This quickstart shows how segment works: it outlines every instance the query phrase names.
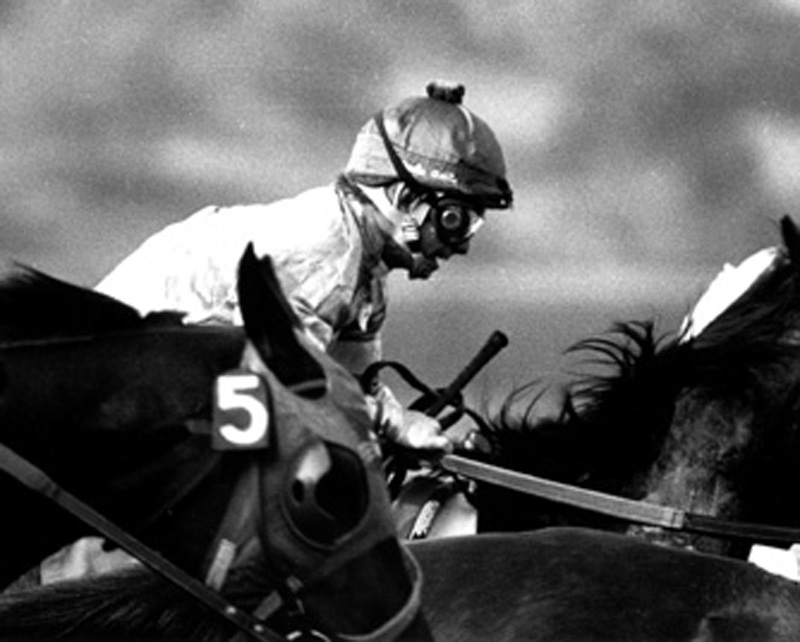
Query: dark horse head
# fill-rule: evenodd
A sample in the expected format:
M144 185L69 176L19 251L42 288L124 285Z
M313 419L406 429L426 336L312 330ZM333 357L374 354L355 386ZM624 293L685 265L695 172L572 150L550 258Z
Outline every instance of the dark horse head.
M768 266L745 291L698 333L685 330L672 336L656 336L652 322L618 324L609 335L580 342L573 350L587 351L607 367L604 373L576 381L566 393L560 415L536 419L537 401L518 412L521 389L511 396L488 432L496 464L571 484L718 518L792 527L800 526L797 491L800 487L798 408L800 401L800 244L796 227L788 217L782 221L783 247L774 249ZM604 529L625 530L627 523L481 485L477 498L480 530L525 530L560 524L581 524ZM743 557L750 543L680 535L676 539L697 549Z
M196 578L207 583L239 609L256 613L265 625L285 635L304 627L346 637L393 639L416 616L420 578L396 538L366 402L357 381L328 357L306 345L268 259L258 260L249 246L240 263L238 290L245 328L182 326L175 314L159 314L144 318L117 301L22 268L0 286L0 442L44 471L51 480ZM232 628L190 597L145 569L5 595L0 602L0 637L21 639L63 636L164 636L183 639L229 639ZM0 475L0 507L5 515L0 533L0 583L4 586L53 551L92 531L65 511L4 473Z

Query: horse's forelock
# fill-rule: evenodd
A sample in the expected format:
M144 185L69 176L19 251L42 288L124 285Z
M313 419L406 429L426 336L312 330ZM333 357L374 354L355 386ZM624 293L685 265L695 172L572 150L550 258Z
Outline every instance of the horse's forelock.
M73 637L84 636L88 639L111 639L137 630L144 638L192 639L200 642L230 639L233 632L218 617L189 595L148 570L139 567L115 573L38 587L17 593L0 594L0 638L17 640L30 639L49 639L62 636L66 630Z

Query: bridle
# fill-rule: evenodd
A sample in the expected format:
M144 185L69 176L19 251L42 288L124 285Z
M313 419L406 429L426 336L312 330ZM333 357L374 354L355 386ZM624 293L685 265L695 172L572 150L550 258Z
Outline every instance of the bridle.
M253 457L246 470L240 475L231 501L215 538L215 552L204 583L182 569L59 485L42 470L4 444L0 444L0 468L28 488L46 497L136 558L146 566L211 610L236 628L238 632L230 642L238 642L250 639L265 642L282 642L307 640L353 642L389 642L397 638L416 617L420 609L422 576L418 563L405 548L401 549L412 586L408 597L395 615L376 629L365 634L345 635L320 631L309 624L300 593L373 547L386 533L366 533L344 551L334 551L311 577L302 582L291 576L281 576L271 591L251 614L228 602L219 591L240 545L245 545L260 537L259 524L263 519L260 497L254 502L258 508L249 525L242 530L242 506L250 506L254 493L260 493L261 466L267 465ZM266 621L280 612L285 612L287 621L292 622L292 630L286 634L276 631Z
M229 604L216 592L162 556L81 500L64 489L39 468L3 444L0 444L0 468L28 488L44 496L125 550L151 569L178 587L196 598L206 606L236 626L239 630L246 631L254 638L271 642L284 639L274 637L268 632L264 631L261 623L246 613Z
M418 563L405 548L401 548L412 582L412 589L406 602L393 617L374 631L363 635L334 635L317 631L305 621L302 602L298 594L306 586L288 577L263 599L252 615L241 610L226 600L212 585L218 581L219 566L209 568L207 583L203 583L106 518L90 506L61 487L40 469L3 444L0 444L0 468L30 489L46 497L123 549L158 574L236 627L238 633L230 642L251 639L267 642L280 642L304 640L355 642L388 642L398 637L415 618L420 608L422 575ZM270 628L264 621L282 608L287 608L297 629L285 635ZM365 542L356 553L332 561L316 579L321 579L369 547ZM229 509L219 533L224 534L230 530L234 511ZM219 565L221 556L232 550L229 544L218 545L214 561ZM219 542L231 542L223 536L218 535ZM254 475L245 475L253 480ZM254 466L250 472L257 472Z
M270 562L270 544L264 536L262 507L268 503L260 496L264 493L260 468L264 463L253 458L240 478L215 538L214 555L206 575L206 586L219 590L224 584L227 569L239 550L259 548L265 552L259 561L277 581L274 587L260 602L251 615L257 623L258 633L273 635L268 640L307 640L351 642L390 642L398 637L411 623L419 611L421 600L422 575L418 563L405 548L401 548L407 570L411 576L412 588L406 601L395 614L374 631L357 635L323 632L308 623L301 593L332 574L371 549L391 533L377 529L364 528L359 537L344 549L333 552L304 579L286 573ZM266 622L279 615L283 621L291 624L291 631L282 635L267 627ZM254 638L249 628L230 642L247 639L244 633ZM258 507L255 515L241 509L254 504Z

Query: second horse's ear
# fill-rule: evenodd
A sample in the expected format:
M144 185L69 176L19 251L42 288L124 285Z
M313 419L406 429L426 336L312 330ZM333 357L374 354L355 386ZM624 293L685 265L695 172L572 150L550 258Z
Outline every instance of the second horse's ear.
M237 291L246 334L266 365L284 385L305 396L317 396L326 390L326 377L324 368L300 341L297 334L302 330L300 322L284 294L276 275L271 257L267 255L260 259L255 254L253 244L249 242L239 262Z

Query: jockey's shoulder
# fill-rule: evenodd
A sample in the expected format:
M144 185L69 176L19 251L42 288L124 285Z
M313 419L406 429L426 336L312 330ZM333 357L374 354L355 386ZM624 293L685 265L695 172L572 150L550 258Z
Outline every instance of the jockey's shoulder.
M315 225L315 220L325 219L339 213L338 197L332 184L306 190L298 194L267 202L240 203L228 205L209 205L199 210L177 225L191 226L196 225L211 225L215 224L234 225L238 223L264 221L270 224L272 218L283 217L282 223L290 224L294 220L301 219Z

